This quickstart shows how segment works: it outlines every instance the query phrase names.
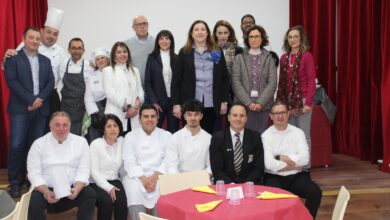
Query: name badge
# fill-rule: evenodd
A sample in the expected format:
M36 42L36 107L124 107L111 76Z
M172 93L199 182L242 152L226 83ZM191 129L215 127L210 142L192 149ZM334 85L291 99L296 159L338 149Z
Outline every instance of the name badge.
M251 155L248 155L248 163L251 163L253 160L253 154L249 154Z
M258 91L254 90L251 90L250 95L251 98L257 98L258 96Z

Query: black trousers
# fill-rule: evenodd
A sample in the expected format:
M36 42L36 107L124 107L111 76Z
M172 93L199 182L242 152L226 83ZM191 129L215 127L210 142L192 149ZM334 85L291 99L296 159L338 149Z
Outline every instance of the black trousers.
M121 190L116 192L116 199L114 203L109 194L104 190L95 184L91 184L91 187L96 191L97 195L97 199L96 206L98 207L98 211L97 220L111 220L112 214L114 211L114 220L126 220L128 212L127 204L127 200L124 188L120 180L107 181L112 185Z
M285 176L275 175L266 173L264 177L264 185L269 186L281 188L301 197L306 199L305 205L313 217L315 219L321 201L322 195L322 191L316 183L311 180L310 173L304 171L299 173L291 175Z
M210 107L212 108L204 108L203 112L203 116L201 121L200 124L202 128L203 129L207 132L212 135L213 133L214 128L214 124L216 116L214 109L214 108Z
M57 213L66 211L74 207L78 207L77 220L92 220L93 218L96 200L96 193L92 187L86 186L79 194L74 200L71 200L66 197L62 198L57 202L53 204L49 204L45 198L44 198L43 194L36 190L33 189L28 210L28 220L45 220L46 218L45 209L50 213Z

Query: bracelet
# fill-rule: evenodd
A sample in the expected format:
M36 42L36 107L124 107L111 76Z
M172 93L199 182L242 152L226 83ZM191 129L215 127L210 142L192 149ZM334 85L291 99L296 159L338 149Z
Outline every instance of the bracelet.
M276 155L275 158L276 160L280 160L280 155Z

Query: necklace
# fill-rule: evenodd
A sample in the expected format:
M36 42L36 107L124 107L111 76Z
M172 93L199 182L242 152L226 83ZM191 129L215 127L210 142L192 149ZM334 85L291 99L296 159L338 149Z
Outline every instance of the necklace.
M296 62L292 63L291 62L291 54L290 52L288 59L289 62L288 63L290 67L293 67L295 63Z

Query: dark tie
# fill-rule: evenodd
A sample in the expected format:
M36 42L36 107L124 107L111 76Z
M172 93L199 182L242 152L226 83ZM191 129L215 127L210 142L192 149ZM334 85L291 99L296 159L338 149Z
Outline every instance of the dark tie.
M241 170L241 165L243 160L243 156L242 145L240 138L240 133L236 133L235 136L236 136L236 140L234 146L234 166L236 174L237 176Z

